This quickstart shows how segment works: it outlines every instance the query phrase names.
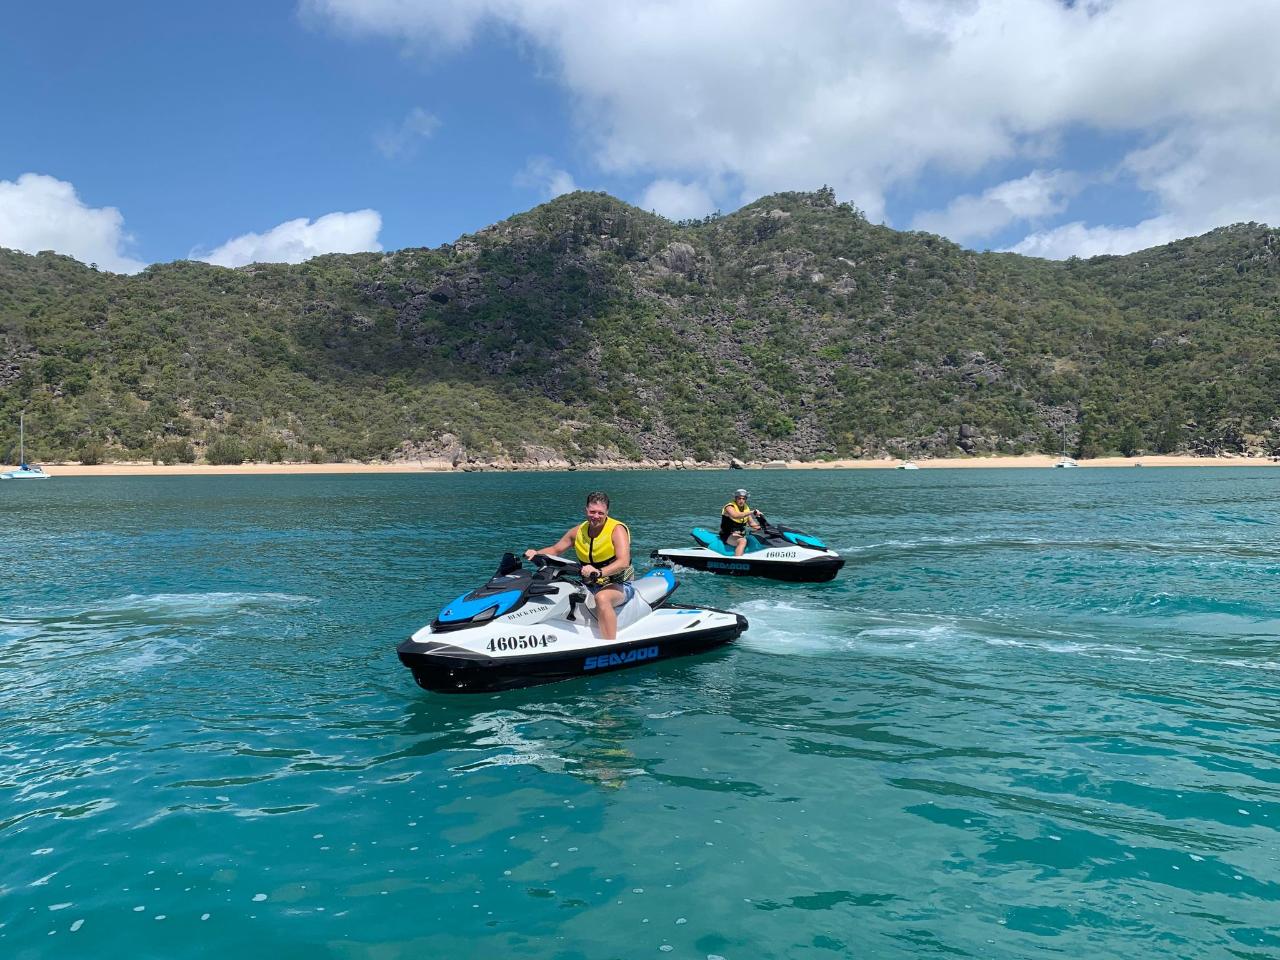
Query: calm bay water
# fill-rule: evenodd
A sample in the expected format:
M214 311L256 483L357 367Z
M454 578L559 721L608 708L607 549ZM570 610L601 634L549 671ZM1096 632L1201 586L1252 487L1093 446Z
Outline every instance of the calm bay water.
M269 956L306 957L760 958L765 957L1278 957L1280 945L1280 470L995 470L227 478L77 479L0 486L0 723L0 955L17 958ZM794 585L684 573L678 599L745 612L751 629L724 651L584 680L495 695L445 697L418 691L393 648L448 600L488 576L503 550L546 545L578 517L586 490L604 487L634 531L637 555L686 541L744 480L770 518L822 535L851 561L834 584Z

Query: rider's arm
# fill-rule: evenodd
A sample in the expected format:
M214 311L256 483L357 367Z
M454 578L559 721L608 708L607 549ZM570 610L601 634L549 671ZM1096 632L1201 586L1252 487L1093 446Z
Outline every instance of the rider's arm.
M727 515L732 519L739 522L753 513L750 509L739 511L734 503L730 503L724 508L723 513Z
M573 543L576 535L577 527L571 527L554 545L538 549L525 550L525 555L526 559L530 559L536 555L558 555L570 547Z

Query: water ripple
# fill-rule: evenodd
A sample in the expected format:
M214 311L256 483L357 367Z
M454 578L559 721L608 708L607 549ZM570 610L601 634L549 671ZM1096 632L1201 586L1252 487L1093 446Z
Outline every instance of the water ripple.
M0 585L0 854L0 950L23 957L136 956L137 946L173 958L239 948L301 956L802 956L826 954L1033 957L1265 956L1280 947L1274 916L1280 899L1280 606L1273 591L1280 553L1261 533L1280 522L1272 473L1138 470L1142 477L1007 470L909 478L878 472L759 472L749 484L772 516L822 534L851 555L843 577L828 585L770 584L682 574L681 599L745 612L752 628L728 650L583 681L469 699L429 696L414 688L393 655L393 644L512 549L540 542L572 523L582 490L606 487L646 547L681 542L741 477L727 473L70 481L0 504L0 518L25 546L13 584Z

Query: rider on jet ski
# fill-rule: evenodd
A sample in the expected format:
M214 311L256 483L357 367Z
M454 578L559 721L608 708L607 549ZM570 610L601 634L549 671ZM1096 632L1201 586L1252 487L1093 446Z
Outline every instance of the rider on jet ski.
M616 607L625 602L631 594L629 581L636 577L631 563L630 530L624 523L609 516L610 498L603 492L588 493L586 504L586 521L568 530L554 545L540 549L526 549L524 556L530 560L536 555L558 555L572 545L580 562L583 581L595 594L595 612L602 638L608 640L616 639L617 629Z
M721 517L720 538L725 544L734 548L735 556L743 556L747 542L746 536L749 530L760 530L761 511L750 509L747 503L749 494L747 490L740 488L734 492L734 499L723 507Z

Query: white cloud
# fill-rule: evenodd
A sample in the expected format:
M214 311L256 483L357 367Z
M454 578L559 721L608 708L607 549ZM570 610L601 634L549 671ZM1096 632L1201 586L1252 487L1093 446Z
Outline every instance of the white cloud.
M1067 199L1078 188L1078 178L1062 171L1035 171L1027 176L999 184L986 190L980 195L963 195L952 200L944 210L922 212L916 215L912 224L915 229L931 231L963 243L990 236L1016 222L1040 219L1067 209Z
M304 17L320 21L330 21L342 30L358 35L377 35L387 32L386 25L393 24L417 46L435 50L457 47L469 41L477 25L489 16L488 3L484 0L473 3L458 3L406 0L299 0L299 8Z
M1050 230L1030 234L1010 249L1021 254L1052 259L1064 259L1073 255L1085 257L1107 254L1122 254L1172 241L1188 234L1181 232L1173 219L1166 217L1155 217L1130 227L1090 226L1078 221L1056 227Z
M0 245L33 254L45 250L52 250L116 273L136 273L147 265L127 255L125 251L133 239L124 230L122 214L114 207L93 208L86 206L79 198L72 184L47 175L27 173L12 181L0 180Z
M1280 3L1264 0L1211 4L1196 0L1097 0L1069 5L1058 0L903 0L855 3L840 0L709 0L703 3L605 3L583 0L302 0L305 11L349 33L392 37L432 54L469 43L482 31L499 30L515 37L564 88L598 166L605 171L692 182L735 182L740 199L828 183L876 220L884 218L886 193L942 168L972 176L996 162L1033 158L1040 167L1061 166L1060 143L1077 128L1140 136L1180 156L1143 173L1132 156L1128 170L1157 200L1158 214L1188 225L1200 222L1189 213L1203 202L1179 199L1200 175L1212 177L1219 209L1258 219L1274 215L1256 201L1253 172L1276 155L1259 152L1280 133L1280 58L1274 55L1274 38L1280 34ZM1227 146L1215 157L1206 140L1211 133Z
M514 181L516 185L537 190L549 200L578 189L574 179L571 174L564 170L556 167L548 157L533 157L528 161L523 169L515 176Z
M1051 258L1126 253L1202 233L1223 225L1254 220L1280 226L1280 183L1274 175L1274 158L1280 155L1280 126L1251 120L1232 120L1179 130L1125 157L1121 169L1143 190L1155 197L1161 213L1133 225L1088 225L1076 221L1032 234L1011 248L1015 252Z
M439 118L419 107L414 107L402 120L398 125L384 130L375 136L375 143L380 152L389 159L410 156L421 141L430 138L442 124Z
M316 256L328 253L350 253L382 250L377 238L381 228L381 216L376 210L367 209L353 212L335 212L320 217L313 221L301 218L285 222L262 234L250 233L235 237L208 253L193 251L190 258L228 267L237 267L257 262L299 263Z
M688 184L668 179L659 179L652 182L645 190L638 205L644 209L654 211L672 220L683 220L705 217L716 209L715 203L707 190L698 184Z

